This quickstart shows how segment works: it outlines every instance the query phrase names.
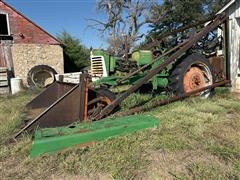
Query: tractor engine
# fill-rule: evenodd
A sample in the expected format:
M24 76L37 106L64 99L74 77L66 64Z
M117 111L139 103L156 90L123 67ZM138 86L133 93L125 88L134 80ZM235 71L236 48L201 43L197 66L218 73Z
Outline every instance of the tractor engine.
M117 73L117 72L122 73L127 73L132 72L136 70L140 67L149 63L153 60L153 56L151 51L145 50L134 51L130 56L128 60L125 59L125 57L117 57L109 54L103 50L95 49L94 48L91 52L91 58L90 56L91 62L91 74L94 82L102 78L111 76Z

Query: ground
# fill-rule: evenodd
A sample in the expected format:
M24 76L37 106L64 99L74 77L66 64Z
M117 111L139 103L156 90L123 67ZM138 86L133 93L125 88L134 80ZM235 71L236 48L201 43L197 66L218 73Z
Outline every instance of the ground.
M19 128L26 118L24 106L34 95L33 93L28 91L14 96L0 96L0 169L1 179L112 179L240 179L240 101L234 97L226 90L217 90L217 94L211 99L191 98L154 109L146 114L151 114L159 119L161 125L157 128L144 130L124 137L116 137L100 143L93 147L83 148L71 148L63 152L60 152L50 156L47 155L32 159L29 158L29 153L31 146L31 135L26 135L20 140L12 143L11 138L15 131ZM149 100L151 95L142 95L137 93L130 96L125 102L121 104L122 111Z

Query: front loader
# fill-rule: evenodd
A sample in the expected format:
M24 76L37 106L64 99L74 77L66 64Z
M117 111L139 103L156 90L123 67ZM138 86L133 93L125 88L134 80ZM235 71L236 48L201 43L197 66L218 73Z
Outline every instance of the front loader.
M32 113L32 119L15 135L15 139L25 131L30 131L37 128L53 128L63 126L68 126L76 122L93 122L105 118L118 109L120 103L126 99L131 94L136 91L145 84L151 84L154 90L160 88L169 91L169 98L153 103L153 107L166 104L175 101L194 95L200 95L205 97L209 97L213 95L213 89L219 86L223 86L230 83L228 75L228 64L226 56L206 56L206 54L196 52L191 49L212 31L220 26L226 29L226 16L222 14L214 17L198 31L192 31L191 36L174 47L163 52L148 50L141 50L133 52L130 58L130 63L126 64L126 61L116 56L111 56L101 50L93 50L91 54L91 73L81 73L78 83L66 83L63 76L29 103L27 106ZM123 84L128 84L131 88L120 94L116 95L109 89ZM149 110L151 107L142 106L131 109L127 112L117 113L119 116L134 114L137 112ZM198 24L187 28L189 29L200 25ZM171 32L175 34L180 32ZM87 131L83 129L82 132Z

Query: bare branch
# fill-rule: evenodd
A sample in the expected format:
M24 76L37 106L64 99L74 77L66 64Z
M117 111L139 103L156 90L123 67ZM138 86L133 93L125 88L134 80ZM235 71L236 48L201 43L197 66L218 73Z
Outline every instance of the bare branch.
M128 47L132 47L136 41L142 38L143 34L139 34L140 28L151 21L149 17L145 16L148 12L154 0L97 0L97 10L106 14L107 17L106 21L97 20L95 19L87 19L92 23L90 26L95 29L99 31L103 34L105 33L108 37L111 48L116 53L120 52L122 48L124 42L122 36L123 34L127 35Z

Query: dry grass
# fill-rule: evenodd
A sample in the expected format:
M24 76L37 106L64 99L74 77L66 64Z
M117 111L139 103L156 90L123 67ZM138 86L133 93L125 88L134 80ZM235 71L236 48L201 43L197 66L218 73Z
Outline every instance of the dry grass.
M30 100L33 96L35 94L29 91L25 91L17 95L12 96L8 95L4 96L0 96L0 143L2 144L7 141L16 129L17 128L22 124L25 118L25 106L26 102Z
M1 142L0 149L0 173L3 179L113 179L240 179L240 102L229 95L227 91L218 91L217 95L212 99L207 100L198 98L193 98L155 109L150 112L161 121L159 128L146 130L123 137L113 138L103 142L98 143L95 147L85 148L73 148L56 154L51 156L44 156L33 159L29 159L28 155L31 147L31 139L28 135L18 142L13 144L7 143L7 140L24 119L24 105L31 96L27 92L14 97L0 97ZM146 95L134 94L122 104L123 109L127 109L137 104L147 102L151 99L151 95Z

